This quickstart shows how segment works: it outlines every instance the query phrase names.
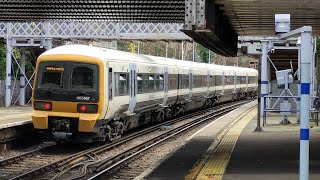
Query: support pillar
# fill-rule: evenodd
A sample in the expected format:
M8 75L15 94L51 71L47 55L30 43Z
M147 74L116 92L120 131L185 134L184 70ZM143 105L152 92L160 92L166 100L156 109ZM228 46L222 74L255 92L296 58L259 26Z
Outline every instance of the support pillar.
M184 42L182 40L181 47L182 51L181 49L181 56L182 54L181 60L184 60Z
M140 53L140 41L138 41L138 51L137 51L139 55Z
M261 42L262 48L261 65L261 80L260 87L261 85L260 103L260 119L263 119L264 114L265 116L264 109L265 109L264 105L266 104L264 101L264 96L265 96L269 95L268 86L268 78L267 71L268 73L267 64L268 60L267 59L267 55L268 51L267 49L269 41L263 40Z
M192 61L195 62L195 57L196 55L195 50L195 46L196 46L195 42L193 42L192 47L193 48L192 55Z
M11 105L11 75L12 57L12 39L11 37L7 37L6 42L6 85L5 102L5 106L8 107Z
M301 96L300 127L300 159L299 180L309 180L309 121L310 99L310 79L311 81L310 74L310 66L312 55L311 31L309 31L303 31L301 34L301 59L300 63L301 71Z
M168 42L166 42L166 50L165 48L166 52L166 58L168 58Z
M211 51L209 50L208 49L209 53L209 60L208 61L210 65L211 63Z
M26 59L25 48L21 48L21 52L20 67L21 67L20 72L20 93L19 104L20 106L24 106L25 104L25 75L24 77L25 73L25 63Z
M259 132L262 131L261 124L261 120L263 120L261 113L261 108L258 108L257 117L257 125L255 129L255 132ZM260 57L260 62L258 64L258 74L259 72L258 79L258 92L257 92L259 96L261 93L261 61L262 57ZM261 107L261 98L258 98L258 107Z
M53 45L52 40L53 42L52 38L48 38L50 39L46 39L46 48L45 46L46 50L48 50L52 49Z
M301 37L297 38L299 39L298 42L300 43L297 43L298 51L298 71L297 69L298 73L297 71L298 83L298 92L297 107L297 114L296 112L297 118L297 122L300 122L300 108L301 100L300 102L301 97L300 99L301 95L301 90L300 86L301 82L300 75L301 66L300 68L301 62Z

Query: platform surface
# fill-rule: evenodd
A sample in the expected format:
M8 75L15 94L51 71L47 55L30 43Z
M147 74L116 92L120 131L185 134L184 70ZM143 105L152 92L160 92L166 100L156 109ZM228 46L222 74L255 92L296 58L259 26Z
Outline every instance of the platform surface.
M186 145L171 155L143 179L190 179L205 180L212 179L217 180L221 179L226 180L271 180L275 179L288 180L292 180L299 179L299 125L296 121L295 114L288 118L293 123L289 125L279 125L282 116L278 114L271 114L268 118L267 123L262 132L254 132L257 124L255 107L250 109L248 105L246 108L240 108L226 115L194 135ZM310 180L320 180L320 128L316 126L314 122L310 122ZM235 120L237 123L230 123Z
M31 113L32 109L31 106L18 106L16 107L12 107L8 108L0 107L0 129L16 126L27 124L31 123Z
M236 145L223 178L225 180L267 180L271 179L292 180L299 179L299 130L300 128L294 117L291 117L292 125L278 125L281 120L281 115L271 115L268 119L267 124L260 133L253 132L256 126L256 118L253 119L246 127L243 131ZM315 126L315 122L310 122L310 148L310 180L320 180L320 175L320 128Z
M256 105L256 100L239 108L219 118L204 128L197 132L194 136L190 137L188 143L169 157L162 163L157 167L148 175L143 178L145 179L185 179L185 177L192 168L197 161L201 158L212 144L219 134L219 133L223 128L231 123L249 109Z

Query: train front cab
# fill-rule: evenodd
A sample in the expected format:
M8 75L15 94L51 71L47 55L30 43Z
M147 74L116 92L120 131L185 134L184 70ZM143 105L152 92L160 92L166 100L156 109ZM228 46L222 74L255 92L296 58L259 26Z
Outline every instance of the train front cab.
M105 104L104 94L106 94L104 84L104 74L105 63L97 58L75 55L44 55L39 57L37 61L36 73L32 102L33 107L32 120L34 128L48 135L55 140L70 140L83 142L84 141L94 141L102 135L99 128L101 121L97 120L104 116L103 111Z

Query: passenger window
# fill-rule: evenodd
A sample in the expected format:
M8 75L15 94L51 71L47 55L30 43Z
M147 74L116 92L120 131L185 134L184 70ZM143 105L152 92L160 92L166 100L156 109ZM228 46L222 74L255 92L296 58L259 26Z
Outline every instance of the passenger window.
M155 81L154 77L155 79L154 75L149 75L149 80L148 78L149 82L149 85L148 92L155 92Z
M124 96L129 94L128 88L129 88L128 78L128 74L118 74L117 77L117 86L116 91L117 89L116 96Z
M164 89L164 75L160 75L159 78L159 89L158 87L159 91L163 91Z
M148 92L149 88L149 76L145 74L142 75L143 87L141 88L143 88L142 92L144 93Z
M137 77L138 88L138 92L136 93L141 94L143 93L143 84L142 75L140 74L138 74Z

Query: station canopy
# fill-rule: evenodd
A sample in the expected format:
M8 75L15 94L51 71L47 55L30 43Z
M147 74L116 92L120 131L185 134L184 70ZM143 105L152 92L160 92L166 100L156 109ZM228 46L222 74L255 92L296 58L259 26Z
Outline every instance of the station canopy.
M23 21L52 20L93 20L124 21L147 22L167 22L182 23L184 22L185 2L184 0L0 0L0 21Z
M291 14L291 30L296 29L302 26L312 26L313 32L318 35L320 34L320 15L319 11L320 7L320 0L216 0L215 3L221 5L220 9L224 11L224 13L229 19L232 25L239 35L243 36L258 35L274 35L274 14Z
M146 22L185 23L185 0L1 0L0 7L0 21L26 21L49 20L96 20ZM320 14L318 13L320 6L320 0L227 0L208 0L204 2L212 1L216 4L218 4L220 8L228 18L233 28L240 36L259 35L274 35L274 14L280 13L283 14L291 14L291 30L306 25L311 25L315 33L320 34Z

